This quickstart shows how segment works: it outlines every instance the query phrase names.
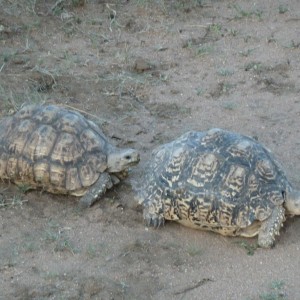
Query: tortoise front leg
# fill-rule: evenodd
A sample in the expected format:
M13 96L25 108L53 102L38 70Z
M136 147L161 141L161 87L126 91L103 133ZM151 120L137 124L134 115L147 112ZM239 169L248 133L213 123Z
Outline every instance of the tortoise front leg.
M106 190L112 188L113 184L113 183L109 174L107 173L102 173L99 177L97 181L95 182L81 199L79 203L80 206L84 208L90 207L92 204L106 192Z
M285 220L285 210L282 206L278 206L274 208L272 213L270 217L266 220L262 222L262 225L259 232L258 239L258 245L263 248L270 248L274 246L275 240L275 236L278 235L283 223Z
M144 208L143 211L143 215L144 221L147 226L151 226L155 228L157 228L164 225L165 218L164 217L164 205L162 199L158 196L157 196L150 200L146 199L143 204Z

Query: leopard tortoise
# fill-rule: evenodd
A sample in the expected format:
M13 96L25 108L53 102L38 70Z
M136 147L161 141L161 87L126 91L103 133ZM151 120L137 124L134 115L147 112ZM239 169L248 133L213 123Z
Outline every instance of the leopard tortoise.
M138 191L138 198L144 209L143 214L145 222L148 226L158 227L164 224L164 220L173 220L190 227L213 231L223 235L252 237L258 234L258 246L266 248L272 247L283 223L286 215L300 215L300 192L293 189L281 168L269 151L256 141L248 137L219 129L212 129L206 132L190 131L177 139L154 150L141 187Z
M107 190L126 176L129 167L139 163L139 153L132 149L119 149L110 144L98 126L77 112L53 105L28 105L19 110L15 115L4 118L0 122L0 178L11 181L18 185L25 185L32 189L41 189L48 192L59 194L66 194L81 196L80 204L85 207L92 205Z

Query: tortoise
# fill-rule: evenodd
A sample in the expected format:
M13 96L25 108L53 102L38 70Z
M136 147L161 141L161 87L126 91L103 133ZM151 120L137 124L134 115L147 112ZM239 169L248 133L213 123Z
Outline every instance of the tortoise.
M266 248L274 247L276 236L283 225L286 215L300 215L300 192L292 188L281 167L269 150L252 138L235 133L216 128L205 132L191 131L171 142L160 146L154 150L144 178L138 193L138 200L143 206L143 215L146 225L158 227L164 224L165 220L171 220L176 221L186 226L215 232L227 236L235 236L252 237L258 235L258 246Z
M53 105L26 105L14 115L3 118L0 122L0 178L11 181L18 185L26 186L30 189L39 189L56 194L65 194L81 196L80 205L84 207L90 206L110 188L126 176L129 168L139 162L139 153L132 149L119 149L111 144L97 125L79 113L65 108Z

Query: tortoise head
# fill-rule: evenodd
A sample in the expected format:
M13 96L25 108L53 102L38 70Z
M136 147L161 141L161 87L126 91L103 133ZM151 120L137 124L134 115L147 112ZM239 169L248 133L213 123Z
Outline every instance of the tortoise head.
M285 201L285 208L287 209L287 213L291 215L300 215L300 191L294 190L292 190L288 192L287 193Z
M136 150L132 149L124 149L118 150L120 149L115 149L115 150L108 154L107 163L107 171L110 173L121 173L126 170L130 167L136 165L140 160L140 156L138 152Z

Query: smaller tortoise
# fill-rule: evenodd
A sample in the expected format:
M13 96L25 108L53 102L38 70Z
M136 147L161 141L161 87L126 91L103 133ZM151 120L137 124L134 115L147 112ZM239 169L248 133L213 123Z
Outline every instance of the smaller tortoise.
M192 131L169 143L161 146L154 150L142 185L138 195L140 203L143 203L144 209L143 215L147 225L157 227L164 224L164 220L174 220L190 227L213 231L223 235L252 237L258 234L258 246L267 248L272 247L286 216L287 215L300 215L300 192L293 189L281 168L270 152L256 141L248 137L219 129L213 129L207 132L200 132Z
M48 192L59 194L68 194L82 197L79 203L85 207L91 206L108 189L117 183L127 175L128 168L138 163L140 158L138 152L132 149L119 149L109 143L107 139L97 125L77 112L53 105L44 106L36 105L29 105L24 107L13 116L7 117L0 121L0 178L11 181L18 185L25 185L32 189L41 189Z

